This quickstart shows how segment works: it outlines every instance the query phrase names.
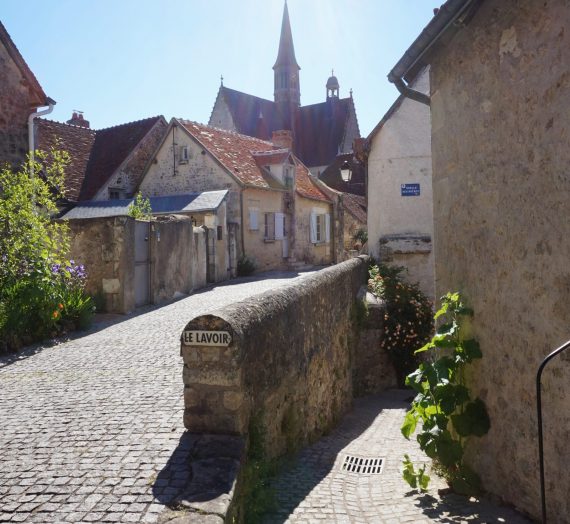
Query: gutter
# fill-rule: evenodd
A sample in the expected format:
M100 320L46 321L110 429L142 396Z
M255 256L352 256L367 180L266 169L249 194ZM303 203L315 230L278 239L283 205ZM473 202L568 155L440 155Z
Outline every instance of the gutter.
M412 69L419 65L422 59L428 52L453 25L457 27L465 25L483 0L448 0L428 24L388 75L388 80L393 83L401 94L406 97L429 106L431 102L430 96L410 88L405 79Z
M47 109L40 111L36 111L30 114L28 118L28 135L29 147L30 169L30 173L33 178L34 172L34 157L35 153L34 132L34 119L41 116L51 113L56 103L54 100L48 97L46 100L48 107Z

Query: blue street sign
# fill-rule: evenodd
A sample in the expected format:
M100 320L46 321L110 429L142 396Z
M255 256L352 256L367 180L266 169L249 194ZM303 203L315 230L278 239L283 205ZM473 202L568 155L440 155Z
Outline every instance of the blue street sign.
M420 184L418 183L413 183L411 184L401 184L401 196L419 196L420 194Z

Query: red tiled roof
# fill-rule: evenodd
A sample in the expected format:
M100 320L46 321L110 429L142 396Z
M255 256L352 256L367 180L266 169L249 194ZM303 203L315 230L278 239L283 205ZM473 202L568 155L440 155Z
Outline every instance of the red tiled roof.
M38 118L35 123L37 127L37 148L48 152L52 147L66 151L70 154L71 162L66 171L66 197L74 201L91 199L109 179L158 121L164 120L162 116L158 116L96 131L91 129ZM154 151L154 147L149 147L145 153L149 159ZM162 137L158 136L156 146Z
M162 115L111 127L97 131L84 182L79 196L79 200L88 200L94 197L98 190L102 187L159 120L163 119ZM150 148L148 155L149 159L154 152L154 148ZM159 140L164 137L160 136Z
M47 97L41 86L23 58L4 26L0 21L0 43L2 43L10 56L17 66L28 83L31 91L35 95L36 99L32 101L32 107L47 105Z
M263 152L251 152L258 166L262 167L268 165L283 164L287 159L291 153L288 149L283 149L274 151L267 152L265 151Z
M95 138L95 131L90 129L39 118L35 122L37 137L37 149L48 152L53 148L67 151L70 155L70 165L66 168L65 179L65 197L74 201L78 200Z
M248 136L184 120L179 120L186 130L201 144L228 170L241 182L246 185L264 188L270 188L271 186L264 176L260 167L256 162L253 152L271 151L275 149L272 143Z
M296 169L296 192L301 196L308 198L328 202L332 202L311 180L309 173L309 171L305 165L297 159L295 159Z

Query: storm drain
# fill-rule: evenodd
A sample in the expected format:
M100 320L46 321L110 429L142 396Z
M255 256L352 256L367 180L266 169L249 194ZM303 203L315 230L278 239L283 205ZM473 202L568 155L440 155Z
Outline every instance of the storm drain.
M384 459L375 457L369 458L347 455L342 464L341 470L346 472L360 474L378 474L382 473Z

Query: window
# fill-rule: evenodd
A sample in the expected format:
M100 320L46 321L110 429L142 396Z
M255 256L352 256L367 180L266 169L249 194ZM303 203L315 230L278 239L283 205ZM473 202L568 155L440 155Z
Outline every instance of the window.
M249 207L249 229L252 231L259 231L258 216L259 212L258 208L253 207Z
M189 153L188 146L180 146L179 149L179 163L182 164L188 163L189 159Z
M125 190L120 188L109 188L109 199L112 200L116 200L125 199Z
M275 240L275 213L264 213L264 240L269 241Z
M286 235L286 219L285 214L281 213L275 213L275 239L280 240L284 239Z
M310 228L310 240L312 244L323 243L330 243L330 214L323 213L319 208L311 213Z

